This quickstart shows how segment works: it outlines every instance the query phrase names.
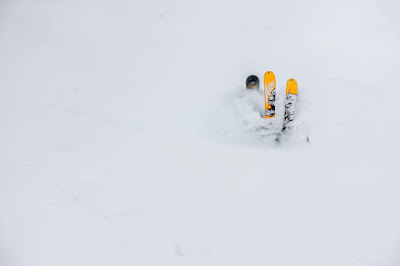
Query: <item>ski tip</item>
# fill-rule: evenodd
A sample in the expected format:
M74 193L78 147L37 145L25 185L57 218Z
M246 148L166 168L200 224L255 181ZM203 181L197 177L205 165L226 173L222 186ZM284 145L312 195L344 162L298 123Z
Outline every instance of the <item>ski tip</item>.
M275 76L273 72L271 71L266 71L264 75L264 78L271 79L271 80L275 80Z
M265 90L269 90L269 92L270 92L275 89L276 78L275 77L274 73L271 71L266 71L264 75L264 92L265 94Z
M293 78L292 78L287 81L286 91L286 95L290 94L294 94L297 95L298 91L298 86L297 81Z

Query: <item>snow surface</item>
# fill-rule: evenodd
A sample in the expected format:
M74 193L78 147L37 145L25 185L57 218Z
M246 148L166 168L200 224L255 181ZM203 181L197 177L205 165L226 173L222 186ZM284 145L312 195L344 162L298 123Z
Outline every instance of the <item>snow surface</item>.
M277 266L312 265L371 266L400 264L400 188L398 160L400 126L397 120L399 116L400 24L398 1L306 1L150 0L146 1L106 0L1 0L0 9L0 266L138 265L142 266L177 265L272 265ZM291 141L276 145L260 128L281 124L286 79L297 78L299 89L295 134ZM244 91L244 79L252 73L261 77L266 70L273 70L277 78L277 119L267 122L259 116L263 95ZM311 144L303 142L306 135L310 136Z

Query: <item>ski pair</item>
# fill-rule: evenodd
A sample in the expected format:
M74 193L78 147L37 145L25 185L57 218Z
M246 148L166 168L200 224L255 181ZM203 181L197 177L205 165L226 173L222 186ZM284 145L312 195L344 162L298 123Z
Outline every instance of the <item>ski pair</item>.
M288 79L286 89L285 107L285 111L282 131L278 136L277 140L279 141L281 137L282 133L287 133L289 132L293 122L298 89L297 81L294 79ZM265 117L266 119L275 117L275 109L276 87L276 81L274 73L271 71L267 71L264 75L264 88L265 110Z

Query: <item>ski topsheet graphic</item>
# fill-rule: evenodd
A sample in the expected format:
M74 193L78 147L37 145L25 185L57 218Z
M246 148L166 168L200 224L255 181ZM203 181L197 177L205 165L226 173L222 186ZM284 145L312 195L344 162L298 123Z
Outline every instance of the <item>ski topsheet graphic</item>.
M283 127L282 132L285 133L289 133L292 127L293 122L295 113L295 109L298 91L298 87L297 82L295 79L289 79L287 82L286 90L285 109Z
M264 89L265 109L265 118L270 118L275 117L275 98L276 90L275 92L276 85L276 81L274 73L271 71L266 71L264 75Z
M281 142L281 139L285 136L289 135L293 126L293 123L295 112L296 103L298 91L298 87L297 83L295 79L289 79L287 82L286 91L285 106L284 119L283 124L282 131L278 133L276 140L277 142ZM307 142L309 142L308 135L307 137Z

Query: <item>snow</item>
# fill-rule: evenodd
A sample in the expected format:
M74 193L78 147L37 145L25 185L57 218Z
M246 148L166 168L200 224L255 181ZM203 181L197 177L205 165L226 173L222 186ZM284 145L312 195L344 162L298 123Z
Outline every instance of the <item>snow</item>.
M397 78L400 67L400 21L396 11L400 7L398 1L260 1L195 0L97 1L3 0L0 6L0 266L125 265L338 265L345 266L398 265L400 244L399 175L396 155L400 147L397 100L400 96ZM296 78L299 86L295 131L292 139L279 145L263 133L260 127L279 128L282 122L285 84L288 78ZM252 73L261 77L266 70L273 70L277 78L277 118L268 122L261 118L263 94L244 91L244 79ZM304 143L308 134L312 143Z

